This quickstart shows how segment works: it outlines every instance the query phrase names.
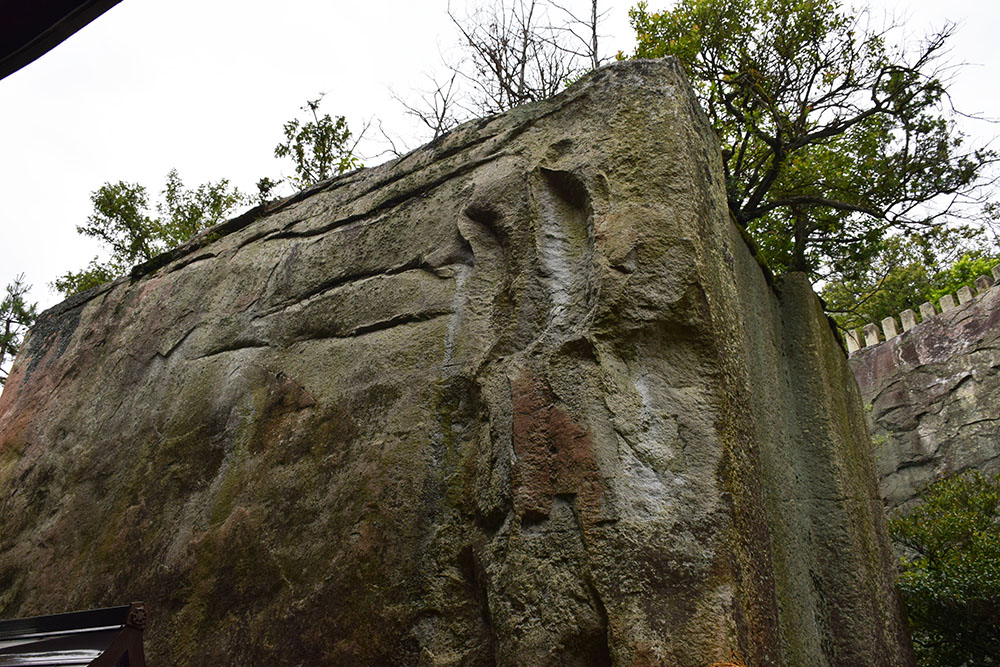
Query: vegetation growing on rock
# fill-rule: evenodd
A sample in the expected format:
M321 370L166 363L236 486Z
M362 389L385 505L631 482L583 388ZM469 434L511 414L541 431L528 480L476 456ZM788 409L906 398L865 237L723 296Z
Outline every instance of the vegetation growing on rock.
M176 169L168 173L155 214L151 213L148 191L143 185L123 181L105 183L90 195L94 210L86 224L77 227L78 233L101 241L109 255L105 261L96 256L84 270L66 273L54 281L52 287L67 297L90 289L123 275L133 267L186 242L199 233L225 220L241 207L250 204L252 199L224 179L202 184L192 189L185 188ZM295 118L286 122L283 128L285 139L274 148L274 156L291 159L294 175L276 181L269 178L259 179L257 201L262 204L271 199L274 188L285 181L300 189L363 165L356 155L357 144L365 130L354 138L343 115L333 118L328 114L319 115L321 96L302 107L312 116L304 120Z
M78 233L96 239L104 245L110 256L105 260L95 257L84 270L65 273L52 284L55 289L68 296L90 289L124 274L134 266L150 260L157 255L186 241L199 232L224 220L247 199L226 179L202 184L192 189L186 188L176 170L170 170L154 213L150 209L149 193L143 185L128 182L106 183L91 194L94 211L85 224L77 227Z
M14 282L6 286L6 293L0 303L0 385L6 384L7 370L3 367L16 356L21 345L26 330L33 324L36 317L36 304L28 304L23 297L31 287L24 282L24 274L15 277Z

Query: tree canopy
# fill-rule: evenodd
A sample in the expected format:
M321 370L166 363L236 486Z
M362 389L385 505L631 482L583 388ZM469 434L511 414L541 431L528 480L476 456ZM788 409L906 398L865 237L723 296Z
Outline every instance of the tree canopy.
M144 186L129 182L106 183L91 194L94 211L85 224L77 227L78 233L100 240L111 255L105 262L95 257L86 268L76 272L68 272L53 282L53 287L67 296L92 288L126 273L133 266L149 260L161 253L186 241L202 230L221 222L238 207L247 202L247 198L226 179L202 184L192 189L186 188L176 170L170 170L154 215L149 208L149 194Z
M251 199L226 179L202 184L194 188L185 187L177 171L171 169L155 206L155 213L150 210L150 197L144 185L122 181L106 183L91 194L93 210L86 223L77 227L78 233L100 240L110 255L105 261L96 256L83 270L66 273L55 280L52 287L66 296L81 292L123 275L133 267L189 240L198 233L223 221L240 207L251 203ZM319 115L321 96L302 107L312 116L306 120L292 119L283 125L285 141L275 146L275 157L292 159L295 174L286 179L293 185L302 188L362 165L354 152L363 132L351 142L352 134L343 115L333 119L329 114ZM257 182L259 204L266 202L280 181L263 178Z
M909 551L903 560L898 586L906 606L916 651L921 665L939 667L970 665L1000 665L1000 476L990 479L977 472L952 476L935 483L922 492L923 502L910 512L892 518L889 523L890 536Z
M954 294L961 287L971 283L980 276L989 274L1000 258L995 252L954 239L955 252L943 257L920 243L920 237L906 238L895 236L885 240L881 252L873 258L872 262L849 279L825 284L820 292L826 304L827 311L843 330L857 328L869 323L879 323L884 318L894 316L907 309L917 311L924 302L937 300L945 294Z
M946 111L949 102L941 59L953 28L949 25L909 48L892 46L896 25L875 29L869 13L845 11L837 0L680 0L670 11L650 12L643 2L629 13L637 38L636 57L676 56L680 60L721 143L729 207L736 221L746 229L773 271L809 271L814 278L850 276L865 268L891 235L920 232L929 243L948 226L979 214L984 202L984 169L998 158L993 151L966 149L966 140Z

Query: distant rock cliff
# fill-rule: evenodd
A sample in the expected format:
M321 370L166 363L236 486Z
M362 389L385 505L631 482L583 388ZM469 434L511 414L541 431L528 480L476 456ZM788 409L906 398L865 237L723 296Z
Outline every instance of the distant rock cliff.
M1000 287L990 287L987 281L979 283L980 294L976 297L960 295L963 304L956 306L949 295L946 312L930 316L905 332L854 352L849 360L866 403L884 497L889 508L911 505L921 488L938 479L969 469L978 469L989 475L1000 473Z
M602 69L553 99L470 124L390 164L349 174L221 227L124 278L47 312L31 334L0 402L0 616L12 616L144 599L154 612L147 639L151 662L162 665L705 665L738 650L749 665L912 665L893 587L893 567L860 399L846 362L806 278L792 274L772 289L729 220L717 144L675 62L629 61Z

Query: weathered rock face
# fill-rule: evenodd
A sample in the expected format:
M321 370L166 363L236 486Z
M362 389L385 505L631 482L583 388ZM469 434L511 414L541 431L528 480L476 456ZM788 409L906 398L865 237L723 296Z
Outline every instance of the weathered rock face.
M973 468L990 475L1000 473L1000 414L996 411L1000 394L1000 287L992 287L968 303L924 321L912 329L878 345L858 350L849 360L858 381L867 410L883 492L888 509L912 505L921 488L938 479Z
M0 401L0 614L10 616L143 598L155 612L146 640L157 664L704 665L738 650L750 665L906 665L912 662L892 586L892 565L860 399L844 358L805 279L793 275L771 289L728 218L716 143L675 63L636 61L605 68L552 100L468 125L393 163L348 175L249 218L233 222L127 279L47 312L36 327Z

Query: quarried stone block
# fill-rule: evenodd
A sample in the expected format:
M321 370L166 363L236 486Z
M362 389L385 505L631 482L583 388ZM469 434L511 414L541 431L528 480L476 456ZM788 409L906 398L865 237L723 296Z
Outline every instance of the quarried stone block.
M878 345L880 341L879 336L879 328L876 324L872 323L864 326L865 340L866 346L871 346Z
M847 349L849 354L863 347L864 345L862 333L859 329L853 329L845 332L845 338Z
M920 311L921 321L926 321L934 317L937 313L937 312L933 303L928 301L921 304L919 308Z
M885 318L881 321L882 329L884 334L885 340L895 337L898 333L896 322L892 316Z
M917 324L916 313L911 309L906 309L900 313L900 319L903 331L907 331L913 328Z
M151 664L170 665L631 665L701 667L736 650L754 667L912 665L858 387L806 274L786 274L772 288L730 217L718 142L677 60L629 60L598 69L554 97L464 125L392 162L352 172L229 222L122 279L78 296L40 315L0 395L0 609L6 616L87 607L142 591L158 621L146 644Z

